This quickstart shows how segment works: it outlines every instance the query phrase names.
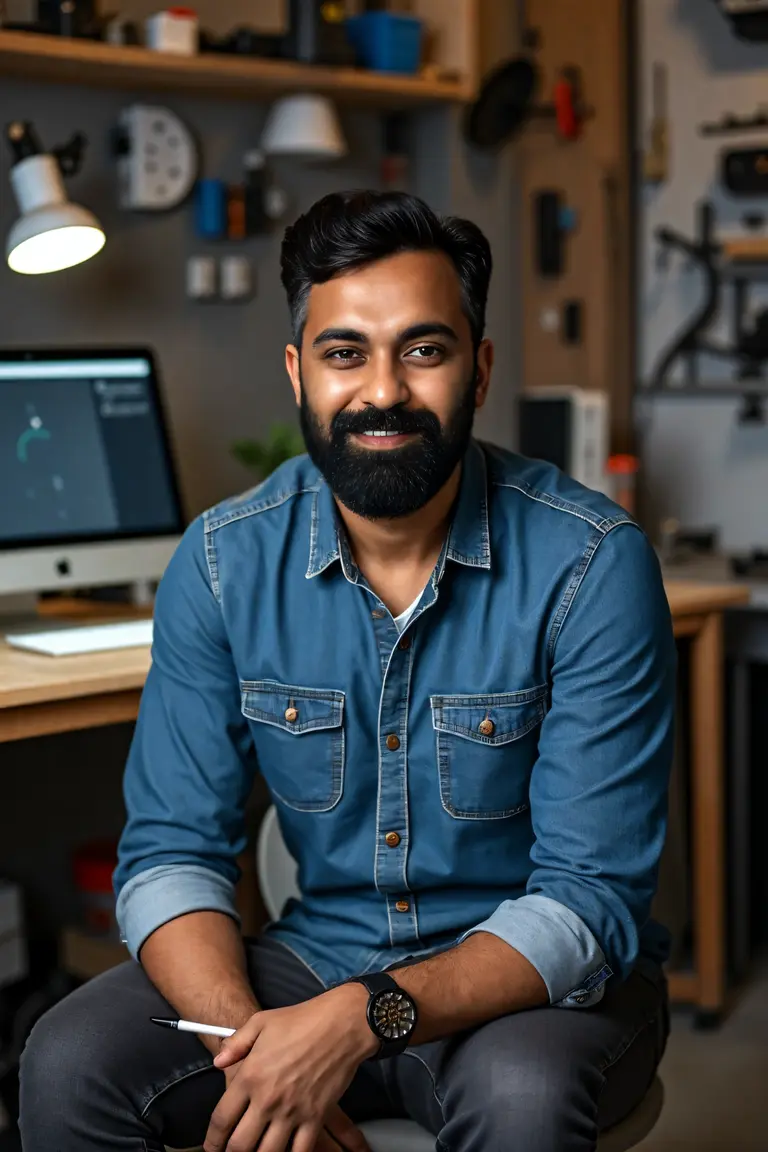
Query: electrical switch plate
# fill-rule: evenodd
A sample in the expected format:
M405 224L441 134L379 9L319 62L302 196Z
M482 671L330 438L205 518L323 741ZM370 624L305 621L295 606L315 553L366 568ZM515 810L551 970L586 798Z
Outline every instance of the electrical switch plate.
M217 295L217 270L215 257L203 255L189 257L187 264L187 275L186 279L187 295L190 299L201 301L215 299Z
M128 210L149 211L163 211L179 206L191 192L197 176L198 164L197 148L192 134L185 124L169 108L136 104L125 109L120 116L116 143L121 207Z

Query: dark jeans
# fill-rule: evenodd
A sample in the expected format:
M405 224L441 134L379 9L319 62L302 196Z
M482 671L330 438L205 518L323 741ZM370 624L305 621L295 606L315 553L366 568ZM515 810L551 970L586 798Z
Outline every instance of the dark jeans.
M541 1008L501 1018L470 1033L420 1046L393 1060L363 1064L341 1104L353 1120L410 1116L437 1136L437 1148L446 1152L582 1152L595 1148L598 1130L618 1122L639 1103L651 1082L664 1049L668 1027L666 992L661 971L649 965L639 967L624 984L610 980L602 1003L590 1009ZM161 1152L165 1143L180 1149L201 1143L225 1080L196 1036L157 1028L148 1018L174 1014L138 965L131 961L86 984L47 1013L33 1029L22 1059L20 1124L24 1152ZM245 943L254 991L262 1007L275 1008L307 999L324 990L309 969L281 944L265 939Z

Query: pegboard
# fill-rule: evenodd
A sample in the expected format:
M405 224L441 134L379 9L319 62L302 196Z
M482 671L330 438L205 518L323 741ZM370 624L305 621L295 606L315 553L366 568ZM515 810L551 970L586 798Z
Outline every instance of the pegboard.
M581 72L584 102L590 111L578 140L561 140L548 121L533 121L525 130L519 144L523 226L524 386L569 385L608 391L611 399L612 451L632 449L633 307L630 214L629 25L627 0L526 0L524 10L530 48L523 46L542 72L539 100L549 103L561 67L576 66ZM565 257L562 274L554 279L540 275L537 264L535 196L541 190L558 191L574 219L574 226L564 239ZM580 341L568 344L564 334L563 309L570 302L580 303L582 319Z

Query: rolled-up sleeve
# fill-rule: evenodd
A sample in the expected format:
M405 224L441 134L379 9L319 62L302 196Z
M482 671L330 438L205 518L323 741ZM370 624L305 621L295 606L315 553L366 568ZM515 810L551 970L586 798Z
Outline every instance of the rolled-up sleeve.
M246 847L245 808L257 767L247 723L240 710L239 683L207 561L204 521L200 518L188 528L159 586L155 608L152 659L123 782L127 821L120 843L114 883L121 934L135 957L150 934L169 920L194 911L217 910L236 917L233 889L240 873L235 858Z
M530 782L530 809L535 837L526 896L503 902L486 921L470 930L494 933L526 957L544 979L552 1003L570 1007L589 1006L602 996L604 982L615 972L622 979L632 970L638 955L640 931L649 918L666 831L668 779L672 760L676 657L669 610L657 560L645 536L634 524L621 522L604 534L587 550L578 576L565 599L553 647L550 708L542 726L538 757Z

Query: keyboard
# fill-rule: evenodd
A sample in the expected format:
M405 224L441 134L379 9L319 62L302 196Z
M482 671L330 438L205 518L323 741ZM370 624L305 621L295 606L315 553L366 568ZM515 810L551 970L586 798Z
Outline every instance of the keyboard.
M6 642L13 647L52 656L66 656L148 646L152 643L153 623L150 618L116 623L67 625L60 627L48 627L44 625L37 629L21 632L10 632L5 635Z

